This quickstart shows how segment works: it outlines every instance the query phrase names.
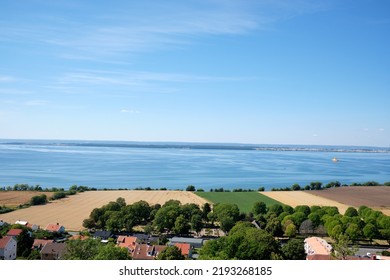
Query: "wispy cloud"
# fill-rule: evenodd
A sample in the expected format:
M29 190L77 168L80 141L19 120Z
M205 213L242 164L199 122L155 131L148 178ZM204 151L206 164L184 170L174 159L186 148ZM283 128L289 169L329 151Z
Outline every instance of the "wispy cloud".
M121 112L119 113L128 114L139 114L140 112L141 111L130 109L131 110L127 109L123 109L119 111Z
M192 1L188 0L182 3L177 1L165 1L151 5L149 1L125 2L118 3L109 7L96 3L93 8L93 13L90 13L91 5L77 2L73 5L64 4L63 8L56 6L52 15L42 14L29 20L34 23L27 26L17 23L1 22L0 40L30 41L54 47L52 52L64 59L101 60L126 54L133 54L175 47L180 47L197 42L198 36L240 35L266 28L270 23L314 11L323 7L306 0L245 1L239 0L204 0ZM64 17L63 9L68 12L66 17Z
M16 80L16 78L11 76L0 76L0 83L4 83L17 81Z

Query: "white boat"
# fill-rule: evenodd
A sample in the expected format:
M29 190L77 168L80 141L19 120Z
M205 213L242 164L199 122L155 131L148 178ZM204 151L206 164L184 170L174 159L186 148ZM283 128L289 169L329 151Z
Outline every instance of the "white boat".
M332 160L334 162L338 162L339 160L335 157L333 157Z

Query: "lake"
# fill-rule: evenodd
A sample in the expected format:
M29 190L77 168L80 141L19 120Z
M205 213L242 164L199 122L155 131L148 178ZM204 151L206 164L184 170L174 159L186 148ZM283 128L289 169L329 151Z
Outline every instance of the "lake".
M320 181L324 183L336 180L346 184L373 180L383 183L390 180L390 148L315 146L212 144L180 143L113 142L13 140L0 140L0 186L12 186L17 183L38 184L44 187L60 187L67 188L75 184L98 188L130 188L143 187L175 189L185 189L189 184L207 190L211 188L223 187L227 189L240 188L256 188L263 186L267 189L274 187L286 187L298 182L302 187L313 181ZM331 161L335 156L339 162Z

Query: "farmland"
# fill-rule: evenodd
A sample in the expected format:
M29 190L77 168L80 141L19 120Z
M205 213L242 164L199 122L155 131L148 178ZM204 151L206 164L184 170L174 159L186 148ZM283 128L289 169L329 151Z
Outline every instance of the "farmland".
M13 223L17 220L24 220L44 227L48 224L57 222L65 226L66 230L78 230L82 229L82 223L84 219L89 217L90 212L95 208L101 207L111 201L115 201L119 197L123 197L128 205L141 200L145 200L150 204L162 204L171 199L179 200L182 204L191 203L202 205L207 201L190 192L178 191L89 191L72 196L59 200L53 201L45 205L39 206L34 206L27 208L0 215L0 219L8 222ZM21 194L26 192L17 192Z
M19 205L29 203L30 199L34 196L44 194L49 198L53 195L53 192L45 192L25 191L1 191L0 194L0 206L15 207Z
M274 204L283 204L275 200L260 193L256 192L196 192L197 195L213 203L232 203L237 204L241 212L250 212L255 202L263 201L267 206Z
M364 187L361 186L357 187L343 187L326 189L315 191L280 191L264 192L264 195L291 206L294 207L298 205L306 205L311 206L315 205L324 206L335 206L339 208L340 213L344 213L347 208L351 206L357 207L364 205L377 210L381 210L385 215L390 215L390 188L382 186L378 187Z

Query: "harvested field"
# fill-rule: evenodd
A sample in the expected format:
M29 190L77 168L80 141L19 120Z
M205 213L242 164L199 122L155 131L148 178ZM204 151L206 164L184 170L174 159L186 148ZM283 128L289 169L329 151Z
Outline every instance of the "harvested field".
M101 207L111 201L115 201L119 197L123 197L129 205L140 200L144 200L151 204L162 204L171 199L179 200L182 204L191 203L195 203L202 206L207 201L190 192L178 191L91 191L82 193L63 199L51 202L46 205L40 206L35 206L0 215L0 219L13 224L16 220L23 220L45 227L50 223L59 223L65 226L66 230L81 230L83 220L89 217L90 212L95 208Z
M312 206L316 205L321 206L334 206L338 207L340 213L344 214L347 208L351 206L343 203L340 203L334 200L329 199L312 194L312 191L308 192L309 191L270 191L261 193L280 202L284 204L289 205L293 207L300 205L305 205Z
M326 189L318 191L310 191L310 193L317 196L357 207L364 205L374 209L380 210L387 215L390 215L390 187L384 186L369 187L361 186L357 186L355 187L351 186L349 187L345 187Z
M45 192L25 191L0 191L0 206L5 206L12 207L17 206L21 204L25 204L30 202L31 198L38 195L45 194L49 199L53 194L53 192Z

